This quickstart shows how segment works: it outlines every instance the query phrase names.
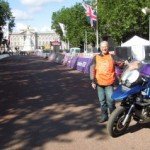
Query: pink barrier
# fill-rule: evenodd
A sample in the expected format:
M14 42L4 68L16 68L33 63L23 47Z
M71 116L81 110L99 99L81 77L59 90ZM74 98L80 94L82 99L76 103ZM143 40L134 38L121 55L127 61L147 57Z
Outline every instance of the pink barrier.
M65 54L62 64L65 65L67 65L67 63L69 60L70 56L66 54Z
M79 71L82 71L84 73L88 73L89 75L90 71L90 67L92 62L92 58L89 58L79 57L77 61L77 68L75 68Z

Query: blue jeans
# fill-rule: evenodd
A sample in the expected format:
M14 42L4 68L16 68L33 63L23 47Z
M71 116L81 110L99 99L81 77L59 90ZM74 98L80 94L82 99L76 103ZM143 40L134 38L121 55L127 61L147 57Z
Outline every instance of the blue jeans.
M101 108L102 116L103 117L107 118L108 116L108 110L110 114L111 112L112 114L112 112L115 108L115 103L112 99L111 96L113 92L113 86L99 86L98 84L97 88L98 96Z

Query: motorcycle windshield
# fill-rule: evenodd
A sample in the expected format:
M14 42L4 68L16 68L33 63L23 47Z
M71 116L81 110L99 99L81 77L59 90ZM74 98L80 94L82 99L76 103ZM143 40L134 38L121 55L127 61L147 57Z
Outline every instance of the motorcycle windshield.
M141 67L141 63L138 61L134 61L130 63L129 63L125 69L121 77L121 81L123 84L127 82L131 83L131 84L135 82L137 82L135 81L139 78L140 74L139 69Z
M114 91L112 95L112 99L114 99L116 101L124 100L125 99L129 96L138 92L140 92L141 88L142 88L141 85L134 85L135 82L137 82L140 76L140 74L139 70L141 66L141 63L138 61L132 61L132 62L128 64L123 73L121 77L121 83L118 88Z

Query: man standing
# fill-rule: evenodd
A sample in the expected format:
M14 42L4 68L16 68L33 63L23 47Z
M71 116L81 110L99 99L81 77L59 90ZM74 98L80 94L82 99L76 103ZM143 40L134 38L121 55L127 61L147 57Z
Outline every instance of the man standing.
M100 123L104 122L108 120L108 114L113 112L114 108L115 110L115 104L113 100L112 102L111 96L113 92L113 85L115 81L115 66L116 62L113 59L111 55L110 53L109 55L109 46L107 41L103 41L100 43L100 47L101 53L97 55L93 58L93 64L91 65L90 72L90 77L92 81L92 86L95 90L97 87L98 97L100 102L101 110L101 114Z

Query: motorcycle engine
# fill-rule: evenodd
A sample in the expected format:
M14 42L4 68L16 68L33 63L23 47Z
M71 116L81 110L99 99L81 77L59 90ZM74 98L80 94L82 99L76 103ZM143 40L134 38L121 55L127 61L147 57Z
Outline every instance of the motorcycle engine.
M142 114L141 112L142 118L142 122L145 123L150 122L150 105L142 109Z
M134 119L134 120L139 121L142 123L145 123L150 122L150 105L142 108L141 106L136 106L135 114Z

